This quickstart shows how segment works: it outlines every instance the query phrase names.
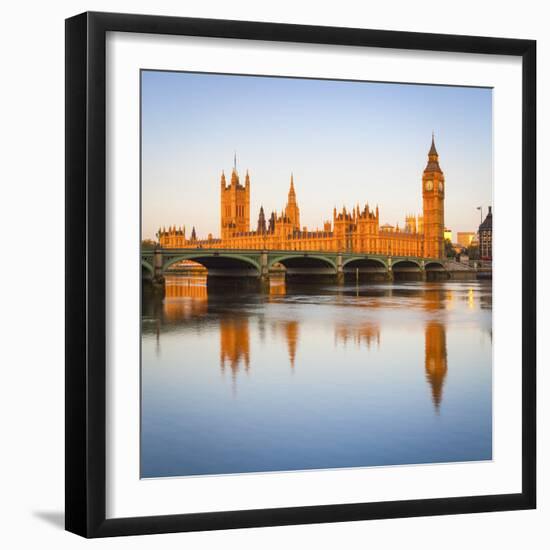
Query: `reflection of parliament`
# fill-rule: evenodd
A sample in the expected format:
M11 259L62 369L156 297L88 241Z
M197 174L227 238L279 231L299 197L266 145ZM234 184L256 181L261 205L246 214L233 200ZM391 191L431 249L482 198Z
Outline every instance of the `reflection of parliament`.
M300 211L297 201L293 178L291 174L287 205L281 213L272 212L267 220L262 206L260 210L255 231L250 228L250 177L247 170L243 186L234 163L229 185L222 171L220 186L221 226L221 238L197 239L195 227L187 239L185 227L171 227L159 230L159 240L161 248L215 248L269 250L294 250L341 251L400 256L412 256L430 258L441 258L444 254L444 200L445 186L444 175L439 165L439 156L432 136L431 148L428 153L428 161L422 177L423 215L407 215L403 226L381 225L378 205L373 210L367 203L362 209L358 204L349 211L344 207L339 213L334 207L332 219L324 222L322 229L310 230L300 225Z
M264 340L268 331L286 342L290 367L293 372L300 353L300 321L295 318L279 318L267 320L261 315L256 315L250 312L246 315L233 316L227 313L219 317L219 332L220 366L222 373L229 372L234 386L241 371L249 372L251 360L251 326L256 318L260 341ZM166 299L162 303L162 310L148 313L167 323L181 323L182 321L208 315L208 289L205 278L202 284L189 284L188 280L179 281L174 277L166 286ZM431 390L431 396L435 409L439 410L443 396L443 391L448 369L446 327L444 319L431 319L424 325L424 375ZM336 321L334 327L334 345L375 348L381 345L381 327L379 322L373 319L352 323L348 319ZM438 288L427 288L421 290L423 310L434 313L441 309L445 291ZM275 302L286 293L286 286L283 278L279 284L270 285L268 300ZM375 299L369 302L369 310L378 307L379 301ZM157 331L157 339L161 335Z

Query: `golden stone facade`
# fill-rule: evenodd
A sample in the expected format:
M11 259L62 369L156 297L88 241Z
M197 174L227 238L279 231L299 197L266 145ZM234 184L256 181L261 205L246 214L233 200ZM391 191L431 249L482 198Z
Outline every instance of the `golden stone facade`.
M255 230L250 229L250 177L247 170L243 186L235 166L232 171L229 185L222 171L220 186L220 238L197 239L195 226L187 239L185 227L172 227L159 229L158 235L161 248L213 248L269 250L297 250L342 252L440 258L444 256L444 207L445 183L444 175L439 165L439 158L433 137L428 156L428 162L422 176L423 214L418 216L407 215L403 227L387 224L381 225L378 205L373 209L367 203L362 209L358 204L349 211L344 207L339 213L335 207L331 220L324 221L322 229L309 230L300 226L300 213L292 174L290 181L287 204L281 213L272 212L268 220L261 206Z

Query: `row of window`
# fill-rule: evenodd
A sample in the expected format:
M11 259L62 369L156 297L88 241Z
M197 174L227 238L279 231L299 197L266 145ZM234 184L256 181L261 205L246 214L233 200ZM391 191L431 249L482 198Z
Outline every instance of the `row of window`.
M236 216L239 217L245 217L245 206L243 205L236 205ZM227 217L231 217L231 207L230 205L226 205L224 209L224 216Z

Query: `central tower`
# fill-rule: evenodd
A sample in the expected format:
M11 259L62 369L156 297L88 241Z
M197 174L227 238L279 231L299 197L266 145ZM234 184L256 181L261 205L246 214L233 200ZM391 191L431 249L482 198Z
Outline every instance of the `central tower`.
M424 245L424 256L431 258L440 258L444 256L444 207L445 185L444 175L439 165L439 156L435 146L433 133L431 147L428 154L428 162L422 177L423 215Z
M244 186L240 184L240 181L235 162L232 172L229 187L226 183L225 174L222 172L220 185L221 187L220 212L221 216L221 239L227 239L235 233L242 233L250 231L250 180L248 170L246 173Z
M288 201L285 210L285 215L290 221L294 230L300 230L300 213L299 208L297 204L296 195L295 191L294 186L293 174L291 174L290 185L288 196Z

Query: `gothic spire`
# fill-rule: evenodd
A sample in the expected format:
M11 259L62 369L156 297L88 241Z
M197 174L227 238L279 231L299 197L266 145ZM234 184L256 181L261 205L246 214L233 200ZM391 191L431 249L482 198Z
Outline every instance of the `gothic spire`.
M234 153L234 160L233 167L231 173L231 180L230 185L231 187L235 187L240 185L240 179L237 170L237 161L236 150Z
M276 219L276 215L274 211L272 211L269 221L269 225L268 230L269 233L273 233L275 229Z
M232 171L231 178L231 184L230 182L231 187L234 187L239 185L240 183L239 177L235 167L234 167Z
M428 156L438 156L438 154L437 150L435 146L434 132L432 130L432 138L431 147L429 151Z
M289 192L288 194L289 202L294 201L295 201L296 197L294 186L293 173L291 173L290 186Z
M435 144L434 134L432 131L432 140L430 149L428 153L428 162L425 169L425 172L434 172L443 173L439 165L439 156Z
M257 230L258 233L265 233L266 231L266 223L264 211L263 206L261 206L258 219Z

